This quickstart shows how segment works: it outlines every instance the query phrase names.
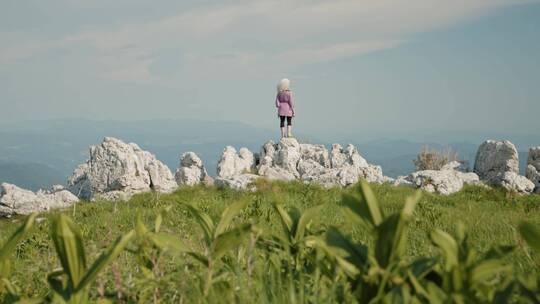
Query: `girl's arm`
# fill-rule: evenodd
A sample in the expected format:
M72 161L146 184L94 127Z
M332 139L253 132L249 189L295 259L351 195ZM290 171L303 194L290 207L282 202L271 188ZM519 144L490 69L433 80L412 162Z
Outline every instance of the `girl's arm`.
M289 104L292 111L292 115L295 116L295 112L294 105L293 96L292 92L289 92L290 96L289 100Z
M279 108L279 94L277 95L276 96L275 104L276 108Z

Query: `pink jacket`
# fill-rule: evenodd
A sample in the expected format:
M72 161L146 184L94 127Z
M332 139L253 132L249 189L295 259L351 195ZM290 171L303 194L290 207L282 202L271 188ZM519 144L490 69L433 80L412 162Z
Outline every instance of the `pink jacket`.
M277 108L278 108L278 115L281 116L286 116L290 117L295 116L294 104L293 99L292 92L290 91L282 91L277 94L275 103Z

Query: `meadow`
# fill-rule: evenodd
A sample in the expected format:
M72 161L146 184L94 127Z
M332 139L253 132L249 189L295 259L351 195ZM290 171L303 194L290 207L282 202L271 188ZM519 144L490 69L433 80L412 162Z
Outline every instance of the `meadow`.
M201 186L183 188L171 194L147 193L135 196L127 202L105 202L81 203L70 209L31 216L0 220L0 244L4 244L0 258L0 303L23 301L66 303L108 302L129 303L323 303L349 302L369 303L539 303L540 255L539 251L540 195L521 196L498 189L490 189L478 186L466 186L461 192L448 196L418 192L409 188L361 184L354 187L325 189L312 184L259 181L257 192L245 192ZM12 244L13 251L7 252L5 244ZM28 230L19 228L26 223ZM18 231L17 237L7 240Z

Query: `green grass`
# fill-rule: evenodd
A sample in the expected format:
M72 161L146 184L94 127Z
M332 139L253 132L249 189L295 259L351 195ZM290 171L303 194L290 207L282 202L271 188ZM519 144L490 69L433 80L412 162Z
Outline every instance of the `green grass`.
M279 217L273 206L275 201L283 202L288 209L293 206L301 210L324 203L321 213L309 227L314 231L324 231L331 226L336 226L355 240L371 245L370 233L365 226L351 224L343 215L341 203L342 194L353 191L349 189L325 189L317 186L298 183L261 183L257 192L242 192L203 187L184 188L172 194L148 193L136 196L127 202L101 202L78 204L74 208L64 211L80 227L90 264L98 254L119 236L134 228L136 218L139 213L147 226L153 227L155 217L161 211L167 209L163 216L162 231L172 234L183 240L188 246L202 250L202 234L199 226L181 203L189 203L216 219L227 206L239 200L246 199L251 203L234 222L252 222L264 232L276 232L281 229ZM444 230L452 234L458 221L462 221L468 229L471 245L480 252L486 252L492 245L518 245L517 249L507 259L519 273L539 273L540 266L522 240L516 228L520 221L525 220L540 226L540 195L519 196L497 189L488 189L476 186L467 186L461 192L448 196L424 193L416 209L407 244L407 259L423 256L435 256L438 252L429 239L429 233L436 228ZM203 271L202 266L184 254L161 256L155 261L158 266L155 277L150 279L144 275L128 252L124 252L115 262L102 273L91 291L92 298L121 298L129 302L220 302L232 300L243 302L261 302L265 296L259 285L267 283L258 281L252 289L250 279L240 275L233 280L238 287L233 298L203 298L200 287L199 273ZM49 290L46 275L59 265L53 244L49 236L52 213L39 215L43 219L17 248L12 264L13 270L12 282L21 288L21 293L28 296L45 296ZM398 212L402 209L406 197L413 194L414 190L383 185L372 185L384 213ZM0 220L0 245L21 224L24 218L18 218ZM254 259L263 257L255 254ZM328 300L337 300L329 296Z

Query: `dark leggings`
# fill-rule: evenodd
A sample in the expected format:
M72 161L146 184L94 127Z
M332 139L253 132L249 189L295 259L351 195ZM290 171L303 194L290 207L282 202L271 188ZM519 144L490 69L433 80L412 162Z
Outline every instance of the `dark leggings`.
M280 127L285 127L285 117L287 120L287 125L290 126L292 125L292 117L288 116L279 116L280 118Z

